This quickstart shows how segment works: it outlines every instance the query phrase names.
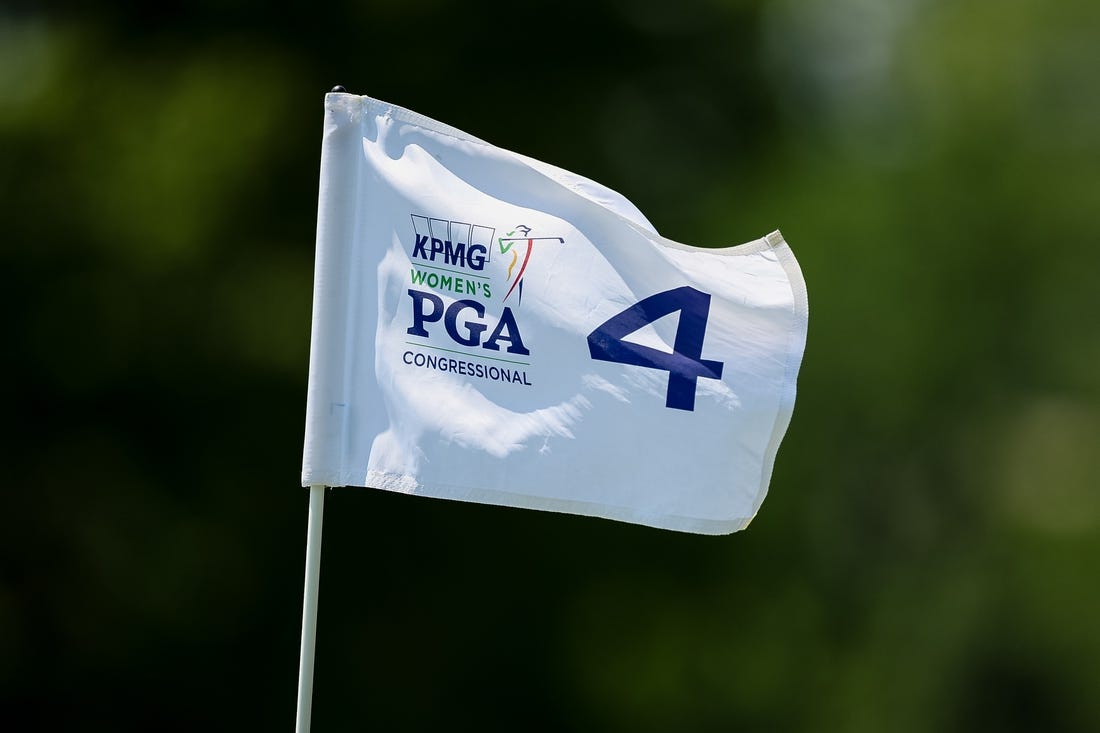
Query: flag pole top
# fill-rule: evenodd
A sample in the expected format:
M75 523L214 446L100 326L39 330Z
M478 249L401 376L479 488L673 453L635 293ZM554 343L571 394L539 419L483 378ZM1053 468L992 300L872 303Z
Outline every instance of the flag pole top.
M332 88L330 93L347 93L345 87L341 85L337 85Z

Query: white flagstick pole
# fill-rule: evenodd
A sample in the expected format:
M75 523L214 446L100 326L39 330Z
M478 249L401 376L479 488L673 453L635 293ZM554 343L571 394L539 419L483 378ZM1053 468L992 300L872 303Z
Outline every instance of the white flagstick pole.
M345 418L344 410L335 415L332 407L343 402L347 308L346 284L358 197L359 158L362 154L359 117L354 99L347 97L345 87L337 86L326 96L324 132L321 149L315 277L303 474L308 466L338 466ZM324 496L325 485L311 484L310 494L297 709L296 733L309 733L310 729Z
M325 486L313 485L310 489L309 517L308 521L302 630L297 706L297 716L296 733L308 733L310 729L317 611L318 599L324 499Z

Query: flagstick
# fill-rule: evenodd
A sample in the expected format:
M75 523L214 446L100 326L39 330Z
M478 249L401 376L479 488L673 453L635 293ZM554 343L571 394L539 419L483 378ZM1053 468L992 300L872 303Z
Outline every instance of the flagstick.
M298 688L296 733L308 733L310 729L317 608L318 599L324 494L325 486L313 485L310 489L310 499L307 538L307 546L299 677Z

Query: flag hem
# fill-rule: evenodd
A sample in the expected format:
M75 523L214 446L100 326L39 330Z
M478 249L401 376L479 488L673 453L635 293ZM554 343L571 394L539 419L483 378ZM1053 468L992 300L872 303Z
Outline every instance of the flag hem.
M793 252L778 229L764 237L775 253L786 275L792 294L795 320L788 335L787 357L781 394L773 428L761 467L760 489L754 502L752 516L746 526L758 512L769 491L774 465L778 450L792 419L797 389L797 376L803 359L808 329L808 293L803 275Z
M352 486L425 497L450 500L596 517L663 529L710 535L730 534L746 527L753 517L736 517L723 520L648 513L625 507L602 503L534 496L499 490L478 488L440 482L424 483L409 475L371 470L365 476L349 474L319 478L316 474L309 477L313 484L321 483L331 486Z

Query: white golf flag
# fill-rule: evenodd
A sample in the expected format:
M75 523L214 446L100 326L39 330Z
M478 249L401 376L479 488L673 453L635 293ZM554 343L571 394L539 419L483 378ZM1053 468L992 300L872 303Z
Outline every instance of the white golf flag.
M366 486L412 494L597 516L682 531L721 535L747 526L767 492L774 458L791 416L807 325L807 293L795 258L778 232L737 247L705 250L668 241L622 196L585 178L494 146L403 108L366 97L328 94L322 150L312 339L302 484Z

